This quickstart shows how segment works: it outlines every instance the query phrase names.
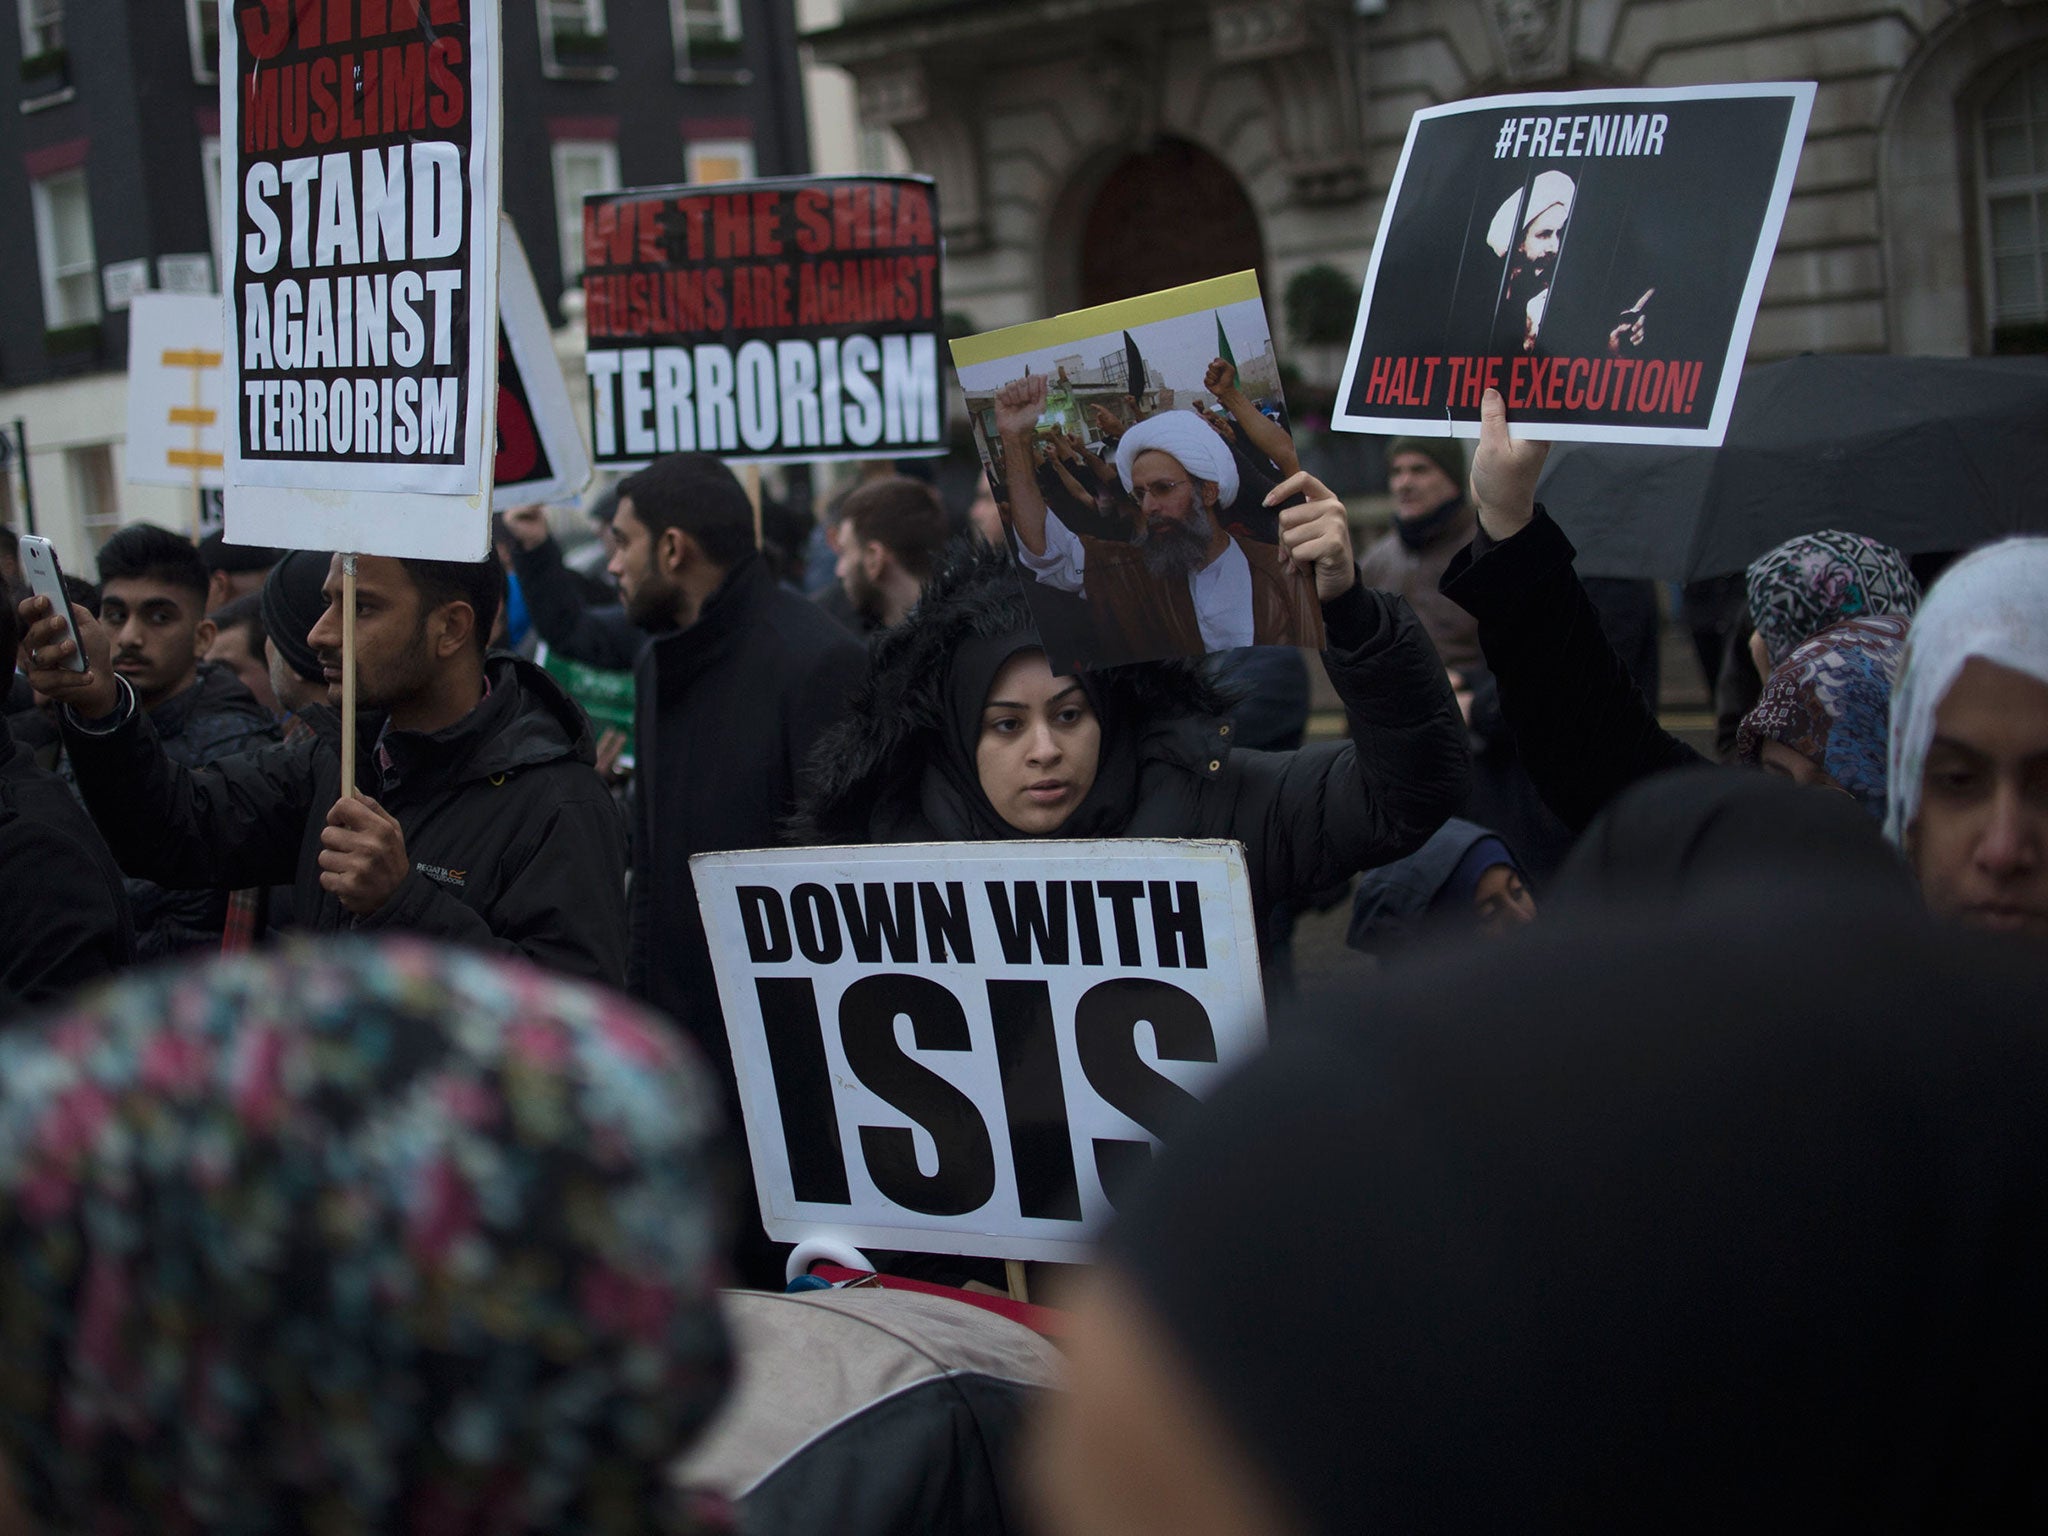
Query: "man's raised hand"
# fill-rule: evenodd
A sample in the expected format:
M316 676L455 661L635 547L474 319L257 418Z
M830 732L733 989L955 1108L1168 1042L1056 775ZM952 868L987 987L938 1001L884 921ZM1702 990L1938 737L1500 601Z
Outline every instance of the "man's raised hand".
M1287 479L1265 497L1267 507L1299 494L1309 498L1305 503L1282 508L1278 515L1281 542L1297 566L1313 572L1319 602L1327 603L1346 593L1358 580L1350 531L1343 503L1312 475L1301 471Z
M997 392L994 400L997 432L1003 436L1022 436L1033 432L1045 406L1047 385L1045 376L1027 373L1024 378L1003 385Z
M523 550L531 551L547 541L551 535L544 505L535 501L509 510L504 514L506 527Z
M1509 433L1504 400L1498 389L1487 389L1481 404L1481 434L1471 473L1472 497L1480 524L1494 541L1507 540L1527 526L1534 514L1536 487L1550 449L1550 443L1514 439Z
M1233 364L1219 357L1209 364L1204 377L1204 389L1218 398L1237 387L1237 373Z
M75 653L67 627L46 597L33 596L20 603L16 612L23 631L22 648L29 662L28 678L33 689L44 697L72 707L78 717L87 720L104 719L120 706L120 690L111 666L111 644L105 628L81 605L71 604L71 616L89 668L81 673L64 664Z

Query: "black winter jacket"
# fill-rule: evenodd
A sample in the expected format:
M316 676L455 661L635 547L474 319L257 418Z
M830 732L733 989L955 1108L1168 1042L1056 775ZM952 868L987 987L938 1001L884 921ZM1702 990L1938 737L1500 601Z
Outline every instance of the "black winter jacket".
M0 724L0 935L0 1020L12 1009L55 1001L83 983L112 974L134 958L134 933L122 875L102 837L67 785L17 746L4 724Z
M1523 766L1548 808L1576 835L1625 787L1654 773L1705 762L1697 752L1663 730L1601 627L1599 616L1573 570L1574 546L1539 505L1533 520L1510 539L1497 543L1479 528L1470 546L1453 558L1442 579L1442 592L1479 620L1479 640L1498 687L1500 709L1513 733Z
M223 664L201 661L194 684L148 711L151 726L166 756L185 768L197 768L260 748L279 739L275 720L251 691ZM149 960L187 951L219 949L226 915L228 890L175 890L152 880L131 877L126 885L135 923L137 959Z
M359 716L358 785L400 822L413 871L378 912L357 918L319 885L320 836L340 782L340 716L325 706L307 712L315 733L190 771L172 762L160 748L150 722L133 710L106 734L87 733L67 714L63 730L82 793L124 868L173 887L293 884L297 926L317 932L402 930L518 954L563 973L619 985L625 970L624 826L594 766L594 745L585 716L549 676L520 657L494 653L486 663L489 693L464 719L434 734L383 730L382 715Z
M750 554L735 566L690 627L653 639L636 663L635 872L633 885L631 991L688 1026L712 1060L724 1066L730 1094L730 1055L688 859L695 853L774 846L795 804L798 776L816 738L840 716L867 663L864 647L811 601L777 584L761 556Z
M1336 886L1358 871L1403 856L1421 845L1464 799L1469 771L1463 726L1442 665L1413 611L1399 599L1360 584L1324 609L1329 644L1322 662L1351 716L1352 741L1313 744L1292 752L1235 751L1226 703L1182 663L1153 663L1105 671L1102 686L1120 690L1119 711L1140 733L1137 791L1120 836L1236 840L1244 845L1260 933L1274 902ZM811 842L839 843L950 840L974 836L970 828L930 824L917 789L933 750L931 732L943 726L946 659L968 634L1001 634L1029 623L1013 572L986 557L969 580L952 588L935 582L911 622L918 635L877 652L874 673L841 727L820 744L798 834Z

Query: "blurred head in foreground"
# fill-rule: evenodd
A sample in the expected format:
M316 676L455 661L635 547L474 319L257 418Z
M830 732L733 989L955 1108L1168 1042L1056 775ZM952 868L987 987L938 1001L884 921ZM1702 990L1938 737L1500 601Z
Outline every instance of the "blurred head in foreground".
M136 978L0 1037L0 1435L15 1508L0 1497L0 1530L100 1532L674 1532L689 1526L667 1489L666 1469L718 1403L727 1379L727 1346L713 1303L722 1249L704 1160L714 1113L706 1080L669 1029L607 993L484 956L395 942L311 946Z
M1287 1034L1185 1125L1113 1233L1070 1336L1071 1387L1042 1424L1033 1485L1049 1531L1065 1536L1311 1536L1363 1530L1862 1528L2048 1519L2048 1405L2038 1389L2048 1365L2048 1141L2039 1132L2048 1079L2047 973L2025 949L1934 924L1894 894L1772 876L1690 901L1682 913L1552 915L1526 933L1389 973L1368 999L1331 1003L1324 1027Z

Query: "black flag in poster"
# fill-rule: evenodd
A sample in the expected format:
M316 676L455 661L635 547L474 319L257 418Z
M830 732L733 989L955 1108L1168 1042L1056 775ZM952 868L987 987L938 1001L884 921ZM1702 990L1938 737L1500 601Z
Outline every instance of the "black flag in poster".
M1352 431L1476 437L1482 393L1498 388L1518 431L1537 438L1719 446L1791 189L1815 89L1810 82L1526 95L1457 103L1416 113L1380 226L1334 424Z

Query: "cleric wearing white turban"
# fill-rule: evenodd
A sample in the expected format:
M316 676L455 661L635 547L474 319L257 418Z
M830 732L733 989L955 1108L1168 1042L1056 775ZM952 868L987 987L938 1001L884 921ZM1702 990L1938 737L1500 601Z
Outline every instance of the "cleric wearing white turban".
M1125 490L1134 494L1133 469L1136 458L1145 451L1159 451L1173 458L1195 481L1212 483L1217 488L1211 510L1222 511L1234 506L1239 490L1239 475L1234 458L1221 436L1190 410L1168 410L1157 413L1126 431L1116 447L1116 465Z
M1018 559L1039 583L1085 596L1116 642L1122 659L1215 651L1255 644L1317 645L1316 605L1281 548L1232 530L1223 519L1241 493L1237 462L1221 436L1192 409L1167 409L1126 430L1116 449L1116 470L1139 515L1128 540L1099 539L1069 531L1050 508L1042 508L1042 550L1033 552L1038 536L1020 542Z
M1523 195L1519 189L1507 197L1498 208L1488 228L1487 243L1496 256L1506 256L1511 243L1516 243L1518 235L1524 240L1533 225L1546 229L1561 225L1569 218L1575 195L1575 184L1570 176L1560 171L1546 169L1535 177L1528 192L1526 208L1518 223L1516 215L1523 202Z

